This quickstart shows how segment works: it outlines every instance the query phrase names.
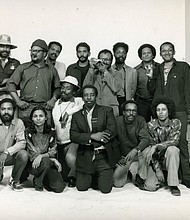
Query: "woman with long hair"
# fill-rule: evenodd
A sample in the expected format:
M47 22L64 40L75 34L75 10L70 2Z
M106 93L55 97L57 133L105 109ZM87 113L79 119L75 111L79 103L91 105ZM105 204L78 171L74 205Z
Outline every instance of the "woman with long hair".
M51 128L47 123L47 115L46 111L44 107L39 105L37 106L31 111L30 118L32 122L31 126L26 129L25 133L27 144L27 149L29 156L29 164L28 162L29 173L34 175L33 183L36 191L42 191L44 187L49 191L53 191L58 193L62 192L65 187L65 184L60 173L61 169L61 166L58 161L54 158L56 154L56 148L57 146L55 136L55 131L51 129Z

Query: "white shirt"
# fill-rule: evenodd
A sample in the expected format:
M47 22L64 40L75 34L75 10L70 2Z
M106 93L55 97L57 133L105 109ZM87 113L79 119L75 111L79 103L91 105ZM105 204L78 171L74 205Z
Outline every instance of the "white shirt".
M70 142L70 131L72 115L76 112L82 109L84 103L81 97L75 97L74 100L74 102L69 101L67 102L62 102L59 104L60 99L56 102L52 112L54 122L55 126L56 133L57 139L57 143L60 144L65 144ZM69 116L65 129L61 127L60 118L62 116L65 114L66 111Z

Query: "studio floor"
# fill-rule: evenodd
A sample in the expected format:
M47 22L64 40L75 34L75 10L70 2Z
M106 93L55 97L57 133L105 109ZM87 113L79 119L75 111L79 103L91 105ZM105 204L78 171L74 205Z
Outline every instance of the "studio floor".
M112 192L109 194L103 194L97 191L91 189L86 192L78 192L76 188L70 188L66 187L62 193L58 194L46 191L40 192L35 191L32 187L31 175L27 182L23 186L25 191L21 192L17 192L13 191L9 188L8 183L12 167L5 167L4 178L0 185L0 218L3 220L25 220L23 219L32 220L87 220L116 220L114 219L122 220L126 219L135 220L167 220L186 220L190 219L190 189L188 189L184 186L180 184L181 196L179 197L173 197L168 189L161 189L156 192L151 192L141 191L131 183L129 183L120 189L113 188Z

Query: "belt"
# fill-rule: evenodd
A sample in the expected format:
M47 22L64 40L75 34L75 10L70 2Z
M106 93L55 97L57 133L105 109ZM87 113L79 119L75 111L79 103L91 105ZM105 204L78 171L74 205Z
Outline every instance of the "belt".
M148 98L148 99L138 96L137 96L136 100L137 99L138 102L138 99L149 102L152 102L152 98Z
M61 144L57 144L57 148L63 149L64 148L68 146L71 142L67 142L69 143Z
M106 149L94 149L94 154L96 155L102 153L106 153Z

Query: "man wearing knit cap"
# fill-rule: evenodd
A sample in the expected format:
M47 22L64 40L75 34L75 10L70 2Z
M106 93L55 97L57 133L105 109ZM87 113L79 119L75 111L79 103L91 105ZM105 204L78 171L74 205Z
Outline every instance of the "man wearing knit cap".
M150 75L152 75L153 71L158 65L160 63L155 62L154 59L156 55L156 49L150 44L144 44L139 47L138 51L138 55L142 62L137 66L135 68L137 71L137 86L135 98L137 103L138 103L139 108L138 109L138 114L144 117L147 123L151 120L152 112L151 110L152 96L149 92L147 88L147 83L149 74Z
M11 38L7 34L4 34L0 35L0 99L4 98L9 96L6 88L6 84L8 80L13 73L15 69L19 66L20 62L16 59L12 58L10 58L10 54L11 50L16 48L18 47L12 44L11 43Z
M31 123L29 117L31 110L37 105L42 105L46 108L48 115L48 124L51 124L51 111L60 95L60 80L56 69L52 65L45 61L45 58L47 54L48 49L47 45L45 41L40 39L37 39L32 43L30 53L31 57L31 61L20 65L15 71L7 83L7 88L19 108L19 116L24 122L26 127ZM20 98L17 93L17 92L17 88L20 88Z

